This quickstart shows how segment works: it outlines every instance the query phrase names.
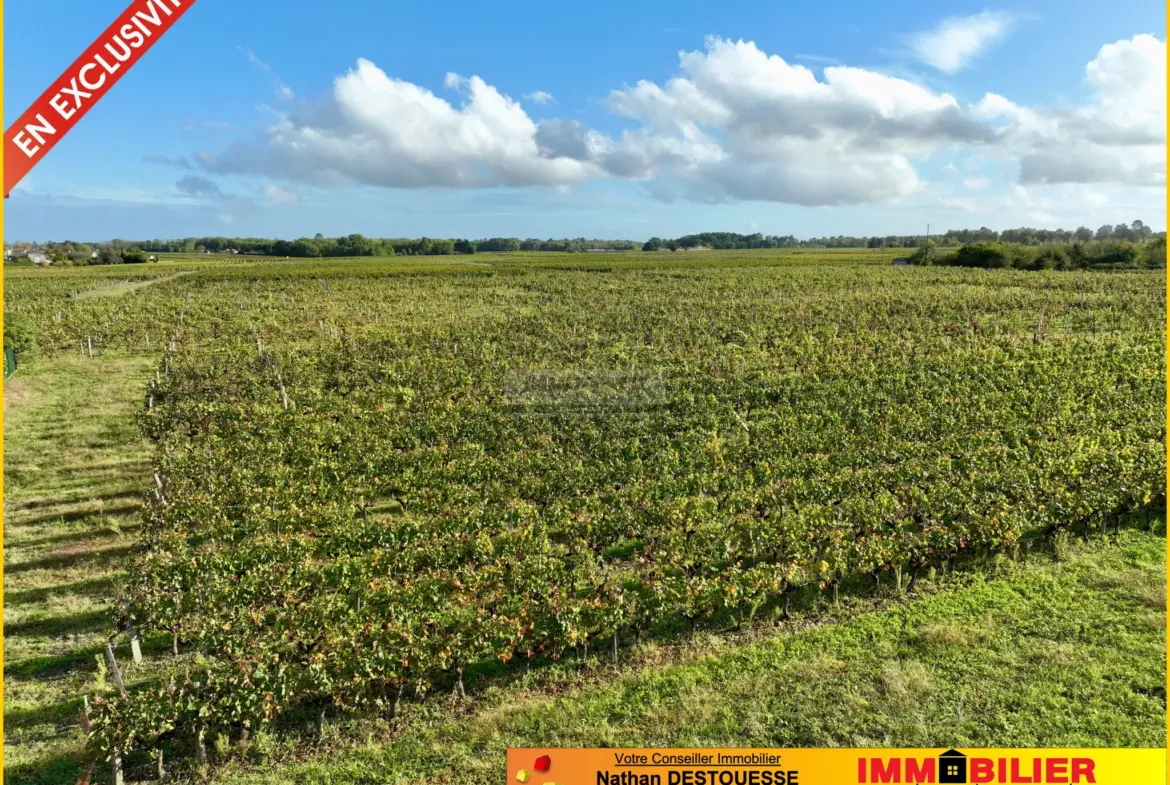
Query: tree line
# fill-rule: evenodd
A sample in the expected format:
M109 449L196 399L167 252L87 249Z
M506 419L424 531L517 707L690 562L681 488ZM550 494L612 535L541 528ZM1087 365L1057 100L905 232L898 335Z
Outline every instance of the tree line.
M480 239L398 238L372 238L359 234L328 238L319 233L314 236L290 240L267 238L197 237L132 241L114 240L102 243L50 242L41 246L53 264L109 264L147 262L152 254L179 253L241 254L305 258L328 257L370 257L469 254L489 252L525 252L650 251L702 249L838 248L955 248L976 244L994 244L1033 247L1060 245L1077 260L1079 251L1068 251L1075 243L1087 248L1092 243L1111 244L1110 248L1125 248L1116 243L1129 243L1146 249L1166 232L1156 233L1140 219L1129 224L1103 225L1095 231L1083 226L1073 230L1023 227L998 231L983 227L976 229L951 229L939 235L837 236L799 239L793 235L742 234L731 232L704 232L667 240L656 236L641 244L634 241L577 238L552 239L497 237ZM12 256L19 257L32 248L28 243L14 243ZM1039 256L1025 253L1021 258L1030 262Z
M1085 241L1078 240L1032 245L999 241L971 243L952 250L943 249L929 241L909 256L910 264L973 267L996 269L1011 268L1028 270L1115 269L1166 269L1166 235L1162 233L1135 241L1110 237Z
M139 261L146 262L150 254L181 253L240 254L307 258L364 256L369 257L466 254L481 252L516 252L520 251L581 252L592 250L637 250L641 245L635 241L576 238L554 239L486 238L477 240L427 238L370 238L358 233L329 239L318 233L315 237L290 240L266 238L201 237L170 240L125 241L115 240L103 243L86 243L70 241L45 243L43 247L51 262L102 264ZM32 249L27 243L18 243L13 246L14 256Z
M1095 231L1083 226L1076 229L1041 229L1026 227L998 231L983 227L976 229L951 229L940 235L836 236L799 239L792 235L741 234L730 232L709 232L686 235L673 240L653 237L642 245L644 251L676 250L697 248L726 249L811 248L920 248L929 240L937 246L952 247L977 243L996 242L1036 246L1045 244L1116 240L1120 241L1139 242L1155 237L1153 230L1141 220L1135 220L1131 224L1103 225Z

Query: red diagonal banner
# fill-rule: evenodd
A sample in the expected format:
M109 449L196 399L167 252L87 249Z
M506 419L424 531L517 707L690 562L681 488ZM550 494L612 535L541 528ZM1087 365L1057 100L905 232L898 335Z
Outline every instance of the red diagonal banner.
M4 194L6 199L16 185L88 111L188 9L196 0L135 0L117 19L5 133L4 168Z

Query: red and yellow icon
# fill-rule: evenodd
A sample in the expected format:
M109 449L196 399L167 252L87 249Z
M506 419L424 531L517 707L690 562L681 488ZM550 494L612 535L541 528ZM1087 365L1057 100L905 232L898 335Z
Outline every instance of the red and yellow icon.
M549 755L545 754L537 757L532 765L532 769L536 772L541 774L550 772L552 764L552 760ZM521 783L528 783L531 779L532 773L527 769L519 769L514 779ZM542 785L558 785L555 783L551 782L547 782Z

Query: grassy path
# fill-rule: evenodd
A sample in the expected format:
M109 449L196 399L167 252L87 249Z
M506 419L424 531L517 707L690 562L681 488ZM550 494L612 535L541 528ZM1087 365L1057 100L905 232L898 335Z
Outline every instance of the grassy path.
M169 275L165 275L141 281L123 283L80 292L74 296L74 299L86 299L96 297L118 296L150 286L169 281L197 272L193 270L187 270Z
M140 358L86 359L70 357L30 364L5 383L5 474L4 675L5 781L12 783L75 783L83 740L77 723L81 694L96 676L95 656L101 652L109 627L107 606L122 557L128 550L139 522L140 493L149 486L147 455L132 418L154 361Z

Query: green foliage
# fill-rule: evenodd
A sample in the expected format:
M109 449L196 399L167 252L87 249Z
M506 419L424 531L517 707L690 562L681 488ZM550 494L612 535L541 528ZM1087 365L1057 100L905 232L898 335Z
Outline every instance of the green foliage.
M35 327L31 319L19 314L6 312L4 318L4 348L15 349L19 362L25 362L38 354L38 347Z
M1028 270L1111 269L1165 268L1165 236L1140 242L1112 239L1113 235L1108 238L1090 242L1054 243L1040 247L999 242L988 242L966 245L953 252L936 257L935 264L992 269L1014 268Z
M938 256L936 245L933 240L924 240L909 258L910 264L921 266L928 266L934 264Z

